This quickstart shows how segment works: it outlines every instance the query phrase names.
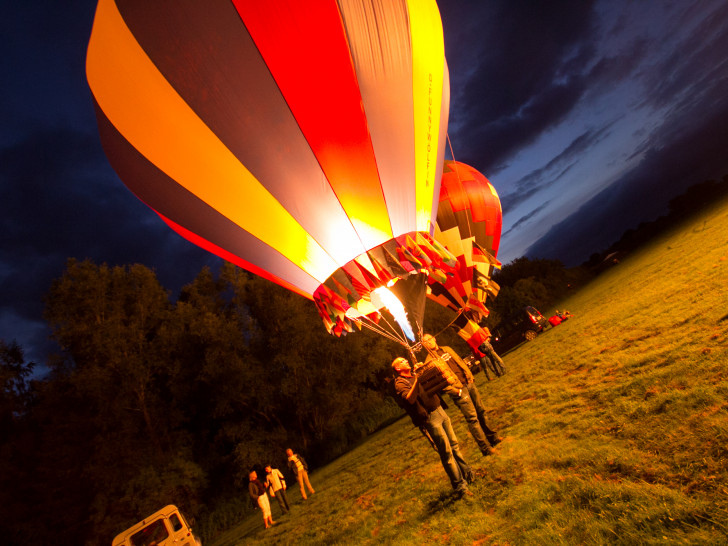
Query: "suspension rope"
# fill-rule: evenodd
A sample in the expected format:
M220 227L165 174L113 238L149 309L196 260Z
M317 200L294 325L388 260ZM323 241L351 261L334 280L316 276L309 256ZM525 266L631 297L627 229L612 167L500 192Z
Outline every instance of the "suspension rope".
M355 319L359 324L384 337L390 340L400 344L406 347L409 347L409 345L404 337L400 337L394 330L391 332L381 326L368 317L364 316L359 319ZM390 328L392 327L387 323Z

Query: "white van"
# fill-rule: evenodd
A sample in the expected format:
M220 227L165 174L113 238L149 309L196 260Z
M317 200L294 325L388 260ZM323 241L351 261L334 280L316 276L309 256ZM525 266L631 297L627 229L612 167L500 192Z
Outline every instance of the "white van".
M201 546L201 540L194 535L190 527L176 506L169 505L115 536L111 546Z

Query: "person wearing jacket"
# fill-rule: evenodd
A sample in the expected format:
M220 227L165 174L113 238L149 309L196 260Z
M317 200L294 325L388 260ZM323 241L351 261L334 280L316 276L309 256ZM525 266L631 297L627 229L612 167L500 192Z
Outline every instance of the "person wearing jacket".
M286 483L283 474L277 469L272 469L271 465L267 465L265 468L266 476L265 486L268 488L272 497L276 498L283 514L287 514L290 510L285 491L286 489Z
M492 368L498 377L505 373L505 364L501 357L497 353L490 342L492 336L490 330L486 327L482 327L483 333L488 335L478 348L475 356L483 355L482 357L478 357L484 370L486 366L484 359L489 358L492 364Z
M288 467L295 475L298 481L303 499L306 500L307 498L306 492L304 488L304 484L308 488L311 494L316 493L310 483L308 475L308 466L305 460L301 455L293 453L292 449L288 448L286 452L288 459Z
M258 479L256 471L251 471L249 475L249 492L250 496L259 506L262 512L264 520L265 528L269 528L270 525L275 525L275 523L272 519L272 517L269 500L266 491L265 485Z
M458 407L465 418L470 432L484 456L492 454L491 446L495 446L502 440L497 433L489 428L485 419L486 410L483 404L471 371L454 350L446 346L440 347L437 343L435 337L427 333L423 337L423 345L428 353L425 364L434 361L440 366L444 362L456 378L448 380L448 386L443 389Z
M440 397L436 394L429 394L420 384L417 376L413 375L409 362L404 357L398 357L392 363L392 368L395 375L395 393L403 402L412 406L413 421L416 425L425 427L429 433L435 444L443 467L457 496L462 497L472 495L466 483L474 481L474 474L460 451L458 441L448 416L441 406Z

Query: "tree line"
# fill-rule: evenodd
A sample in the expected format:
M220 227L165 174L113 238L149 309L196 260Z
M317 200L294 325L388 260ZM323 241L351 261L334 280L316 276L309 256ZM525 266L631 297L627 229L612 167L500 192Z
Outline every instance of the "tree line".
M652 221L640 223L637 227L626 230L618 240L601 252L596 252L581 266L593 272L599 272L609 265L604 260L610 256L624 257L625 255L635 251L655 238L666 232L679 226L714 203L718 202L728 196L728 173L719 180L710 179L694 184L687 188L685 192L669 200L667 213Z
M0 491L4 513L0 529L5 544L108 544L116 533L167 503L177 503L193 516L202 517L226 499L246 498L247 475L252 465L269 463L285 468L285 448L303 452L314 465L326 462L400 412L394 403L383 398L373 380L375 372L389 365L395 348L391 342L364 330L338 340L327 333L310 301L226 263L216 277L206 268L172 301L151 270L143 265L114 267L70 260L62 277L54 281L45 301L45 317L61 350L48 361L49 374L29 381L34 364L25 363L21 346L0 340L2 380L0 462L3 468Z

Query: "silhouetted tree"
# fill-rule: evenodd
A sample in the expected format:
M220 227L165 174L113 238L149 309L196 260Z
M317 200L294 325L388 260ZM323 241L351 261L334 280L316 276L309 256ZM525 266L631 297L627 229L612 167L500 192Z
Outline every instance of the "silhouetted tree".
M22 349L15 341L8 343L0 339L0 438L7 438L11 433L13 425L23 415L29 404L29 392L26 382L34 367L34 363L26 363Z
M198 500L199 490L205 484L204 471L192 460L190 434L181 425L180 412L169 393L177 371L167 356L168 346L160 333L169 321L172 309L167 294L150 269L140 265L114 268L70 260L64 276L53 283L47 298L46 315L55 338L64 353L52 367L56 373L56 381L48 390L48 405L54 404L59 395L63 394L63 404L68 407L67 434L72 438L82 433L87 441L80 442L83 452L75 455L83 464L81 469L75 469L78 487L85 487L91 498L87 510L95 536L114 533L113 524L125 516L132 520L174 499L189 505ZM63 391L54 390L55 385L64 385Z

